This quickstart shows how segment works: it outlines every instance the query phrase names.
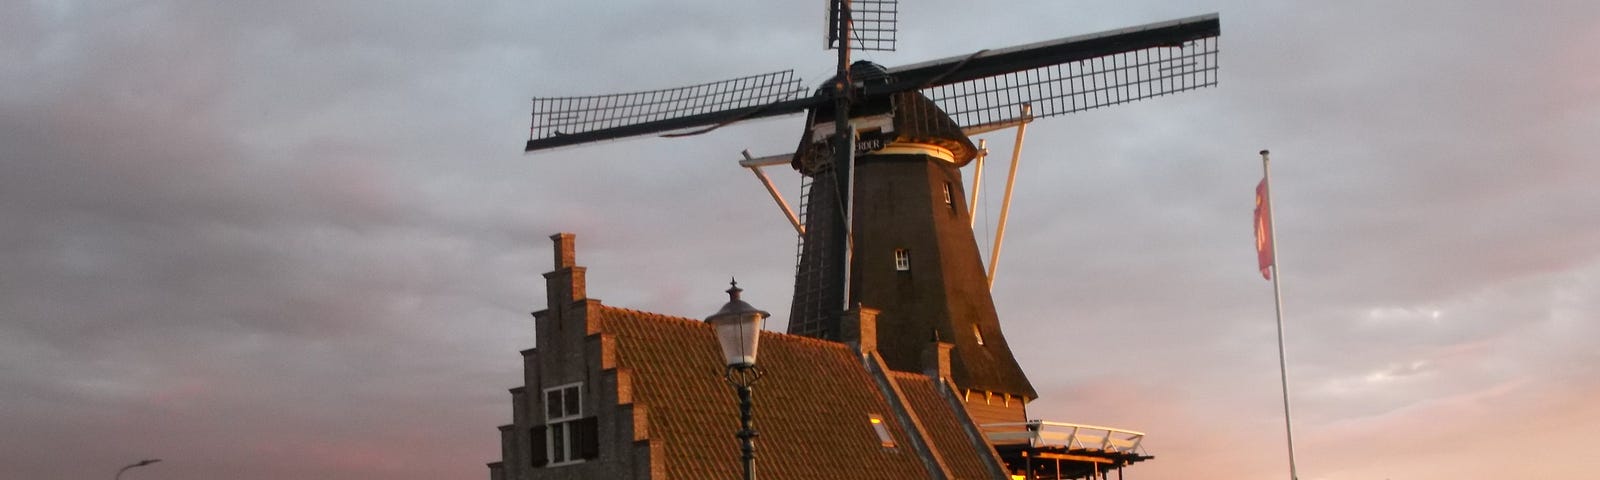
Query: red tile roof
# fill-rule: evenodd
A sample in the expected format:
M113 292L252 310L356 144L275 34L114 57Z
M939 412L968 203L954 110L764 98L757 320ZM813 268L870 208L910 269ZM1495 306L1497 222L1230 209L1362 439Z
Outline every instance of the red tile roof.
M898 386L920 421L934 446L941 456L953 479L975 479L992 478L991 463L983 456L995 456L986 444L975 443L964 426L968 421L962 411L939 393L938 389L945 388L925 374L893 371L888 374Z
M845 344L771 332L762 332L759 363L767 374L754 388L754 424L760 434L756 441L757 475L765 479L797 479L928 478L923 461L908 442L910 436L863 365L861 358ZM668 479L735 478L741 470L739 460L737 402L733 388L723 379L724 364L711 327L701 321L600 305L600 333L614 341L616 367L628 370L632 401L647 408L649 441L659 442L661 457L651 459L663 465ZM938 432L933 443L943 449L947 446L965 451L946 453L962 472L980 471L964 459L978 458L975 449L936 438L949 435L945 423L956 417L935 412L922 421ZM897 441L896 447L883 447L869 421L869 414L880 414ZM911 387L915 403L926 403L931 390L925 385Z

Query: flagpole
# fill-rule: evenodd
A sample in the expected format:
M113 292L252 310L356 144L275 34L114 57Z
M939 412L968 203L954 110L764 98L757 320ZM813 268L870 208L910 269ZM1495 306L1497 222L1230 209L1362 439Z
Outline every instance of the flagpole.
M1264 181L1266 186L1267 222L1269 228L1271 256L1272 260L1271 268L1275 299L1280 380L1285 418L1285 427L1291 480L1298 480L1294 451L1290 402L1287 380L1286 356L1284 342L1283 305L1281 296L1279 263L1281 259L1277 253L1276 225L1271 201L1272 191L1271 185L1269 151L1264 149L1259 152L1262 158Z

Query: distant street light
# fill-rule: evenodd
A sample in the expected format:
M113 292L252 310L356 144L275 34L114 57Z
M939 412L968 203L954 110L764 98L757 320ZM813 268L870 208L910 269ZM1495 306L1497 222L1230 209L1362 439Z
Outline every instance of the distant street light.
M756 365L757 348L763 320L771 315L754 307L740 299L741 290L734 281L727 292L731 299L718 312L706 319L713 326L727 365L725 377L734 387L739 397L741 428L736 435L741 441L743 471L745 480L754 480L754 438L758 435L752 424L752 386L762 377L762 372Z
M145 466L162 461L159 459L145 459L138 462L125 466L118 470L114 478L119 480L124 472L130 469Z

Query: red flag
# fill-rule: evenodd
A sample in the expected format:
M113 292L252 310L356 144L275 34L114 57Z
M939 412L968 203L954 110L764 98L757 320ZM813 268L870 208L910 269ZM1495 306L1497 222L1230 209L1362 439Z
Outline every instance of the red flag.
M1254 223L1259 268L1264 278L1271 279L1271 268L1275 262L1273 248L1273 240L1270 207L1270 198L1265 177L1258 185L1256 191Z

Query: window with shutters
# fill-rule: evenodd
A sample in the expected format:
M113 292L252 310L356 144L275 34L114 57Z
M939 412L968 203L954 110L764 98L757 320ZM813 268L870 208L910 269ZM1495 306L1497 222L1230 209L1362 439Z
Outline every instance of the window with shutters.
M573 384L544 389L545 424L533 431L534 449L534 466L557 466L575 463L594 458L597 452L596 418L592 417L583 418L581 383Z

